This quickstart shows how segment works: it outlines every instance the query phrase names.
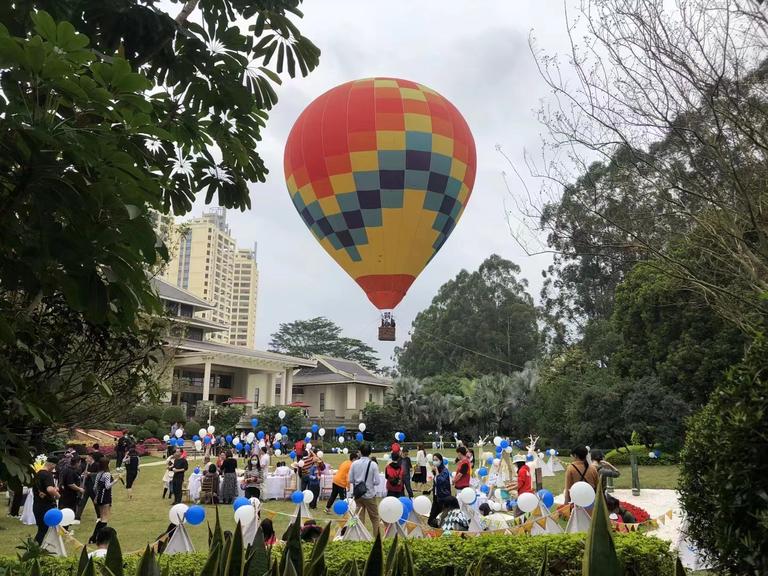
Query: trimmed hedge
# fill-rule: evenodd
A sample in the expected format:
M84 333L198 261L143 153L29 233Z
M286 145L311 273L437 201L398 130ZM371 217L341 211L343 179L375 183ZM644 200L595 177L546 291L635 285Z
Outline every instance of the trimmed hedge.
M438 538L408 540L415 564L415 573L421 576L441 576L445 567L454 566L458 575L462 575L468 566L481 558L485 559L483 576L530 576L540 565L546 544L549 558L549 574L555 576L580 576L585 534L546 535L533 537L500 535L473 537L449 536ZM637 576L670 576L674 573L672 556L667 542L637 533L615 534L617 553L630 574ZM329 576L336 575L349 560L356 560L361 570L371 549L371 542L331 542L324 554ZM205 553L160 556L161 567L169 566L168 576L198 576L208 557ZM75 576L78 557L69 558L47 558L43 560L42 576ZM125 556L126 574L134 574L139 558L135 556ZM17 566L18 560L7 557L0 557L0 572L7 566ZM304 553L307 559L311 545L307 545ZM386 540L385 550L391 545L392 540Z
M676 453L670 453L662 450L659 458L650 458L648 448L642 445L633 445L629 447L630 451L637 456L638 465L650 466L655 465L672 465L679 463L679 455ZM615 465L630 465L630 455L624 447L620 450L611 450L605 456L606 460Z

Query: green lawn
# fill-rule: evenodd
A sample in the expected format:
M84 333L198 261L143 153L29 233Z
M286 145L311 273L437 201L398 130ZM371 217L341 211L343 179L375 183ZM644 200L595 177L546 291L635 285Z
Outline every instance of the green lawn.
M139 550L156 539L167 527L170 501L162 499L162 484L163 466L143 466L134 487L134 498L129 502L123 485L117 485L113 492L113 515L110 525L117 530L123 550L127 552ZM35 526L24 526L17 520L9 518L4 513L0 518L0 555L15 555L15 548L23 538L35 535ZM677 467L659 467L641 467L640 474L641 486L645 488L675 488L678 471ZM90 504L83 516L82 524L74 527L76 540L86 542L95 524L95 514ZM195 547L201 550L206 548L207 531L204 525L187 527ZM219 505L219 511L225 530L234 528L232 506ZM556 476L544 479L544 486L557 495L563 488L563 472ZM264 502L265 509L285 513L293 513L294 505L288 502ZM622 476L615 481L616 488L630 488L630 470L622 468ZM282 534L288 523L288 516L277 515L274 521L278 535ZM341 456L327 455L326 459L334 468L343 460ZM322 511L323 503L316 515L320 521L328 516ZM207 506L207 518L213 519L213 506ZM158 459L144 458L143 463L150 463ZM194 467L196 462L192 459L189 466Z

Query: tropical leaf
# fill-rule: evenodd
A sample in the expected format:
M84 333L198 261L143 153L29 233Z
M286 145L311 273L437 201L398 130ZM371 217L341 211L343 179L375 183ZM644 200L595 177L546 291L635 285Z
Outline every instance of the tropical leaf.
M263 576L270 570L270 552L266 546L261 528L259 528L253 542L248 548L247 561L245 572L248 576Z
M324 576L326 569L324 555L330 538L331 524L329 521L324 528L321 534L315 542L310 559L304 572L304 576Z
M110 541L108 546L104 564L107 569L115 576L124 576L123 562L123 558L119 541L117 537L113 537Z
M548 549L545 543L544 549L543 560L538 572L537 571L537 576L546 576L548 572Z
M624 576L625 572L617 555L611 527L603 494L602 479L600 478L598 483L590 528L586 541L582 565L582 576Z
M388 551L384 565L384 573L388 575L393 573L395 565L396 565L399 547L399 541L398 534L396 533L391 545L388 550Z
M83 546L81 552L77 569L77 576L81 576L84 572L89 560L87 547Z
M290 524L283 538L285 542L279 568L279 574L285 574L287 563L292 563L298 576L302 576L303 566L303 554L300 535L301 515L297 514L295 521Z
M375 540L365 565L363 572L363 576L383 576L384 572L384 561L382 541L380 532L378 533Z
M199 576L221 576L220 566L221 544L218 544L210 550L208 558Z
M687 574L686 570L685 569L679 556L676 559L674 574L674 576L686 576Z
M156 559L155 552L148 545L141 558L137 569L136 576L161 576L160 569Z
M228 550L225 568L222 576L242 576L245 567L244 558L244 549L241 523L238 521L229 545Z

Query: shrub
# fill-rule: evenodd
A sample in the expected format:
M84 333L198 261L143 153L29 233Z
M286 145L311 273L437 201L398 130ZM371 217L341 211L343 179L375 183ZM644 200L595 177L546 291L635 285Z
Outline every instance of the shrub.
M146 406L135 406L131 411L128 418L131 423L137 424L141 424L149 418L148 409Z
M689 524L688 532L695 544L707 551L720 571L739 575L768 574L768 457L768 356L768 343L761 335L750 347L741 363L731 368L712 394L709 403L689 421L685 445L681 456L682 464L680 480L681 503L688 516Z
M151 431L155 431L157 430L159 426L158 422L152 419L147 419L149 420L144 421L142 425L141 426L145 429Z
M158 421L162 420L164 409L165 411L165 406L159 405L154 405L152 406L147 406L146 409L147 413L146 418Z
M187 436L190 437L197 434L201 427L200 423L195 420L190 420L186 422L184 428Z
M650 458L649 455L650 450L644 445L630 445L629 449L631 453L635 454L639 465L670 465L679 463L679 455L675 453L666 452L662 450L659 458ZM605 456L606 460L615 465L630 465L630 454L625 447L618 450L611 450Z
M445 567L454 566L456 575L464 574L468 566L482 557L485 559L483 576L528 576L539 569L546 545L549 559L549 573L561 576L580 576L585 538L584 534L551 535L531 537L494 534L468 538L450 537L408 540L408 545L413 555L415 572L420 576L443 576ZM629 574L637 576L671 576L673 572L672 557L666 542L637 533L615 535L616 549ZM352 559L362 568L372 546L372 542L330 542L323 556L330 576L344 574L343 567ZM168 567L168 576L198 576L207 559L207 553L181 554L160 557L160 568ZM42 564L42 576L56 576L75 573L78 561L77 555L69 558L44 558ZM125 574L135 574L139 556L124 556ZM0 572L6 567L18 567L17 559L0 557ZM305 545L304 557L308 558L311 552L311 545ZM392 540L386 540L384 546L386 551L391 546Z
M186 423L187 419L185 411L179 406L169 406L164 409L162 416L162 421L167 424L171 425L175 422L182 423Z
M135 434L137 438L137 440L142 441L143 441L153 436L153 432L145 428L139 428L136 432Z

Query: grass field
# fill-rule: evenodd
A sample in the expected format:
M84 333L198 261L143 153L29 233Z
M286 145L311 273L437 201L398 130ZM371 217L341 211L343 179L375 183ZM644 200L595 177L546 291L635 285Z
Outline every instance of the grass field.
M117 530L123 551L128 552L142 549L164 532L168 524L168 512L171 500L162 499L162 478L164 466L155 464L160 460L152 458L144 458L137 481L134 486L134 499L129 501L122 483L113 488L113 505L112 518L109 525ZM18 520L10 518L4 512L0 519L0 555L12 555L16 552L15 548L26 536L34 536L36 530L35 526L25 526ZM642 488L675 488L678 474L677 466L640 467L640 480ZM74 537L81 542L87 541L95 524L95 515L90 502L80 525L73 527L75 531ZM189 526L188 531L197 549L202 550L206 548L207 532L205 524L198 526ZM219 512L225 530L234 528L233 511L231 505L219 505ZM289 502L271 501L263 503L265 509L288 514L294 511L294 505ZM562 471L556 477L544 478L544 486L555 494L562 492L564 477ZM631 480L628 467L620 469L623 475L615 481L616 488L629 488ZM278 535L282 534L288 524L289 516L277 515L273 521ZM343 456L327 455L325 460L335 468L342 460ZM327 517L323 511L324 505L321 501L316 516L320 522ZM212 521L214 517L213 506L207 506L207 518ZM194 467L197 462L190 459L190 468Z

